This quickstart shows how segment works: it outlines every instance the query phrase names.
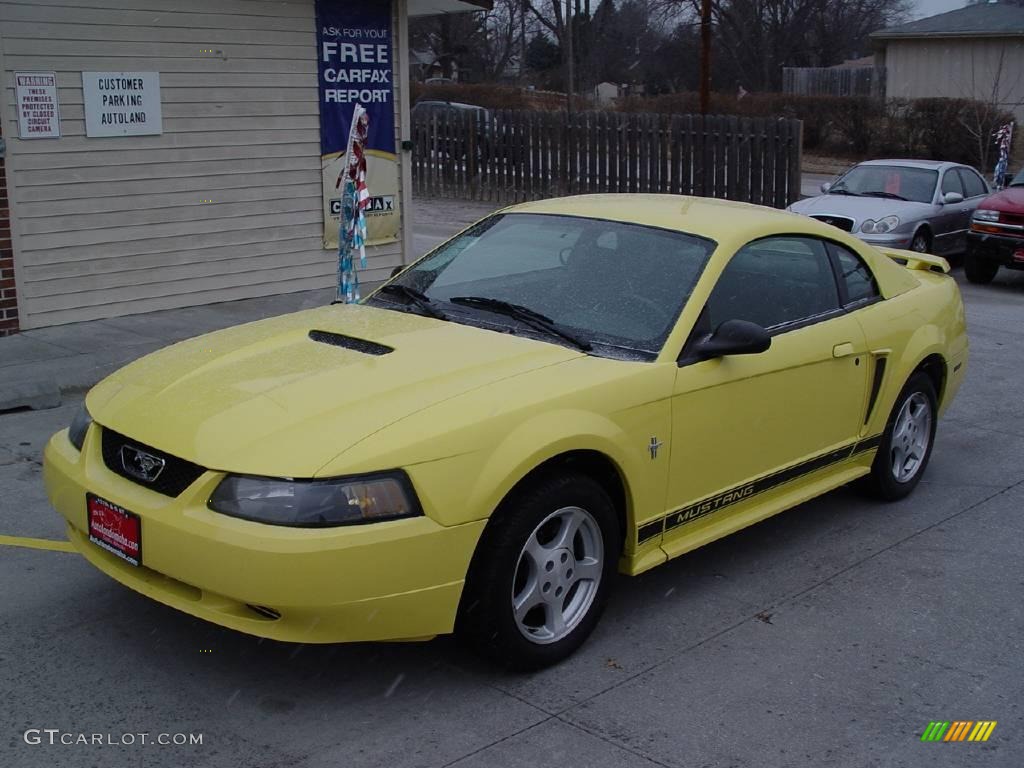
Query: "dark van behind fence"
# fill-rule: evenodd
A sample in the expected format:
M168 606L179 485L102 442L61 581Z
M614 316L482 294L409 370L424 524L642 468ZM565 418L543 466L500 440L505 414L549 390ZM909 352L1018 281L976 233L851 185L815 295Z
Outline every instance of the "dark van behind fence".
M799 199L802 123L796 119L602 112L576 112L570 119L565 112L451 109L413 116L412 170L415 194L510 203L570 194L613 192L648 192L708 196L755 203L781 208Z

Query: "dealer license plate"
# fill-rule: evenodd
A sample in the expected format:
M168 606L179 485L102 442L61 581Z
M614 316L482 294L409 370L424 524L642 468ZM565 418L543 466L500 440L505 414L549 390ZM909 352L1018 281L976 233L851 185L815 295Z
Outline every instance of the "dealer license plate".
M135 566L141 566L141 520L139 516L117 505L91 494L87 494L88 524L89 540L99 546Z

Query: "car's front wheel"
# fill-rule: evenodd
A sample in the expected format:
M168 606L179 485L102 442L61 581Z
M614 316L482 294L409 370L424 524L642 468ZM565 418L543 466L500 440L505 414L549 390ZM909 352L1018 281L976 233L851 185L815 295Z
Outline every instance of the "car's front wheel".
M457 620L457 632L498 664L521 670L535 669L559 662L577 649L594 629L605 605L615 573L620 546L620 535L614 506L603 487L584 474L553 475L520 490L502 504L489 524L473 558Z
M999 268L998 262L993 261L980 258L969 252L965 258L964 267L964 273L969 282L977 284L989 284L995 277Z
M914 236L910 245L910 250L921 253L927 254L931 248L930 238L927 231L921 228Z
M920 481L930 459L936 427L937 413L937 397L931 380L924 372L917 372L910 378L897 399L881 441L869 475L865 479L866 486L874 495L887 500L897 500L909 495Z

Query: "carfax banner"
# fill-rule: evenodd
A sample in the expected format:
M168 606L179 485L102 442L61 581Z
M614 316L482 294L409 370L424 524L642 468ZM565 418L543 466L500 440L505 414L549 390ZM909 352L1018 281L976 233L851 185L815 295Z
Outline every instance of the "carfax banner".
M398 185L399 173L395 142L392 25L391 0L363 0L359 3L337 0L316 0L318 48L320 132L322 164L324 219L324 248L337 249L341 193L336 181L344 166L345 156L355 103L367 109L369 120L367 151L367 185L371 198L366 212L368 244L379 244L396 241L400 229Z

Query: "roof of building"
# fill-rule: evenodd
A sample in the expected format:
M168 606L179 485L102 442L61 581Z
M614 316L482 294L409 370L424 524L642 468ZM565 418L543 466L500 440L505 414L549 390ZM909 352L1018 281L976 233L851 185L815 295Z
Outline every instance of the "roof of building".
M983 2L875 32L870 36L874 39L885 39L935 37L985 37L1024 36L1024 7L995 2Z

